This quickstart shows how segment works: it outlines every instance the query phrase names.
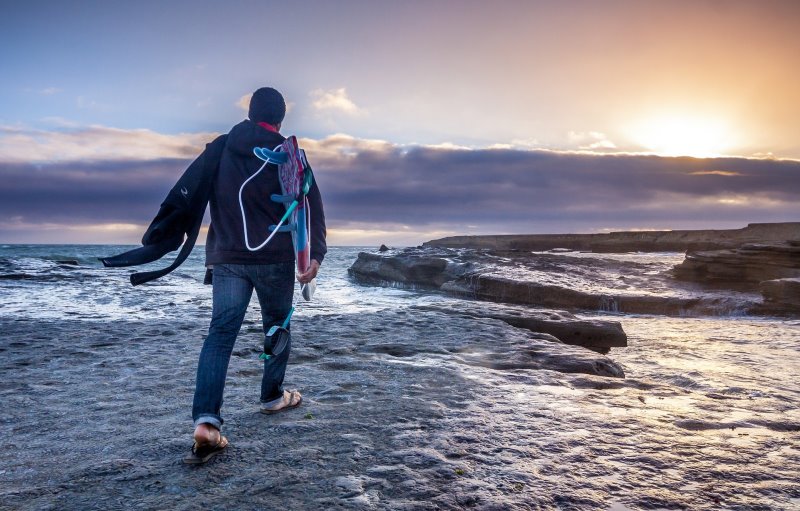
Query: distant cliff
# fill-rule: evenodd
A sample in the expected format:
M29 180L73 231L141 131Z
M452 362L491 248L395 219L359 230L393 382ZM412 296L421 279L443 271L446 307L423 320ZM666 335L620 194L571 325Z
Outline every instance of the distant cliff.
M752 223L742 229L722 230L627 231L596 234L550 234L455 236L425 242L423 246L436 247L534 251L562 248L608 253L638 251L642 252L687 251L714 250L736 248L748 243L782 242L790 240L800 240L800 222L786 222L782 223Z

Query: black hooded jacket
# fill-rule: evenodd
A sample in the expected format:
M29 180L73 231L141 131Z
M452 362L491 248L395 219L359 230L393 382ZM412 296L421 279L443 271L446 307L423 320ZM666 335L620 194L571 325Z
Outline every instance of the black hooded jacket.
M100 259L106 267L134 266L153 262L184 245L175 260L170 266L160 270L131 274L131 283L135 286L164 276L182 264L191 252L198 236L206 207L210 201L212 223L209 229L206 247L206 265L226 263L259 264L292 261L294 257L290 233L278 233L266 247L256 252L249 252L245 245L238 197L239 189L244 181L264 163L251 152L255 146L273 148L282 142L284 138L246 119L234 127L228 135L223 135L214 140L187 169L170 191L142 239L142 247L114 256ZM270 200L270 194L281 194L276 167L271 165L248 183L242 195L249 231L250 246L258 246L268 234L268 226L278 222L283 213L283 206ZM318 186L315 181L308 195L311 212L311 257L321 263L327 250L324 214Z
M130 277L131 284L135 286L161 277L169 273L182 264L192 251L199 233L205 211L214 183L227 135L222 135L207 145L205 149L185 171L163 201L157 214L144 234L142 240L142 246L118 255L99 259L107 267L120 267L141 265L155 261L172 251L176 250L183 244L180 252L171 265L160 270L133 273Z
M211 223L206 244L206 265L227 263L240 264L264 264L294 261L291 233L281 231L263 248L257 251L249 251L245 245L244 228L239 200L239 191L244 181L257 172L264 162L253 154L253 147L273 149L284 141L284 137L249 120L245 120L233 127L228 136L221 158L217 180L210 198ZM256 177L249 181L242 192L242 203L247 222L249 243L253 248L259 245L271 234L267 227L277 224L285 212L285 205L269 200L272 194L282 194L276 165L269 164ZM319 188L315 180L308 193L311 222L311 257L321 263L327 251L325 219Z

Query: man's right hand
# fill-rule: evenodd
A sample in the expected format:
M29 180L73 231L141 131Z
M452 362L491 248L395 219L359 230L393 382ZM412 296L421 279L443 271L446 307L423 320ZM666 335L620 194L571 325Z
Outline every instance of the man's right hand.
M320 267L320 263L316 260L312 259L309 267L306 272L301 274L297 274L297 280L302 284L307 284L317 276Z

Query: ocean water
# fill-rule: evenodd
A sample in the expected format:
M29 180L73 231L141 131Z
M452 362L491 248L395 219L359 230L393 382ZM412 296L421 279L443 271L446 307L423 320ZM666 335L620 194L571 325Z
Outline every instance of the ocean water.
M136 247L117 245L0 245L0 317L43 319L78 319L86 321L113 321L198 317L207 317L211 306L211 287L202 283L205 272L203 247L197 247L184 264L165 277L135 288L130 285L129 275L134 272L158 269L168 265L175 253L157 262L133 268L104 268L97 257L113 255ZM401 290L364 287L351 282L346 271L364 247L332 247L327 255L318 279L318 292L313 302L302 302L297 312L306 316L374 311L396 306L399 300L423 303L442 300L438 297L427 297ZM257 301L254 296L250 313L257 315ZM301 300L298 289L294 301Z
M543 371L500 371L464 363L457 350L431 350L430 346L403 345L407 356L390 362L415 367L442 367L484 387L485 402L454 409L441 420L447 422L425 441L451 445L466 433L483 437L481 453L466 470L475 476L472 484L495 496L487 485L500 481L513 490L505 504L525 510L524 500L513 495L537 484L551 496L544 503L563 502L563 509L594 509L597 502L612 510L674 508L719 509L800 509L800 322L797 318L759 317L736 314L689 318L580 311L577 316L620 321L629 337L629 346L608 354L625 368L625 381ZM180 269L155 283L132 288L127 280L132 269L104 269L96 258L115 254L131 247L70 245L0 245L0 325L9 321L105 323L123 326L125 321L192 322L207 324L211 306L211 287L203 285L203 252L199 248ZM298 318L365 318L350 321L351 328L375 331L392 340L381 319L405 314L422 326L427 322L418 306L447 307L460 299L432 293L358 285L346 273L359 251L374 248L332 247L323 265L314 302L298 304ZM668 294L665 272L682 259L679 254L612 254L546 253L534 269L515 268L515 277L543 280L589 291L624 286L641 293ZM436 328L445 335L464 328L463 320L436 314ZM258 308L254 299L246 321L258 322ZM343 345L334 357L355 357ZM433 334L424 342L435 345L437 337ZM559 491L573 496L558 500ZM150 264L155 269L169 262Z

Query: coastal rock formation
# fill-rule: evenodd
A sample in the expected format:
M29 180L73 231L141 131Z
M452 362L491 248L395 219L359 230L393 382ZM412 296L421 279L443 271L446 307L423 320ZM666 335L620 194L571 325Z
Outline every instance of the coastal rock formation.
M746 311L761 303L757 296L712 296L660 295L628 290L621 292L587 290L565 284L514 278L504 275L504 270L537 261L549 268L559 263L545 255L531 256L523 252L464 250L425 247L413 248L390 254L361 253L349 270L350 275L359 281L366 284L439 291L458 297L510 304L571 310L584 310L667 315L709 315ZM583 260L585 270L592 278L598 272L608 270L602 266L609 262ZM642 267L643 272L651 270Z
M624 232L615 232L599 234L563 234L455 236L429 241L422 245L429 247L462 248L502 250L539 251L557 248L565 248L603 253L636 251L651 252L716 250L730 248L735 248L747 243L773 242L782 242L786 240L800 240L800 222L787 222L785 223L753 223L742 229L724 230L691 230Z
M782 243L760 244L747 244L734 249L692 252L688 253L684 262L674 268L675 278L704 283L719 284L738 289L757 289L761 281L800 277L800 241L788 241Z
M752 224L743 229L724 231L679 231L638 233L630 232L605 235L553 235L456 237L428 242L419 247L377 254L361 253L349 270L350 275L363 283L423 290L435 290L459 297L500 303L570 310L584 310L679 316L746 314L800 313L792 281L759 285L763 282L800 278L800 223ZM680 265L674 256L607 255L609 250L620 252L627 250L654 251L683 249L692 246L727 246L723 249L690 251ZM564 247L591 250L602 254L565 251Z
M473 262L469 261L464 263L455 262L451 259L457 253L447 249L434 251L414 249L407 249L396 253L388 254L377 254L365 252L360 252L357 259L348 270L349 274L363 284L399 287L406 289L439 290L446 284L470 273L479 267Z
M800 278L784 278L782 279L768 280L760 283L759 288L765 300L765 305L775 309L779 312L784 311L800 311Z
M400 257L386 257L379 255L361 252L357 260L349 270L351 274L357 275L363 280L373 281L370 283L397 283L402 285L436 288L442 285L445 281L442 276L448 262L444 259L432 257L426 258L410 256Z
M585 347L601 353L608 353L611 347L627 347L627 336L619 322L581 319L566 311L536 310L528 308L494 307L489 304L474 305L467 302L455 306L441 307L433 305L416 308L420 310L434 311L461 316L472 319L490 318L500 320L512 326L540 333L549 334L562 343L572 345Z
M410 250L393 256L380 255L361 252L349 271L357 280L370 284L399 286L411 289L423 289L440 290L456 296L467 296L502 302L541 306L550 306L558 300L544 300L545 296L552 296L558 293L522 291L515 288L513 282L507 282L507 286L499 285L494 293L491 285L504 279L493 279L471 273L478 267L475 262L456 263L446 258L427 254L423 251ZM454 312L474 317L499 319L513 326L551 335L564 344L583 346L605 354L612 347L623 347L627 345L627 337L618 322L582 320L566 312L520 310L515 311L473 307L463 307ZM562 290L572 299L572 303L578 302L569 290Z
M519 281L493 275L477 275L467 279L462 279L445 283L440 289L456 296L468 297L497 302L578 310L593 310L625 313L671 315L712 315L720 311L740 309L747 305L738 300L729 300L725 298L689 298L670 296L592 293L529 281Z

